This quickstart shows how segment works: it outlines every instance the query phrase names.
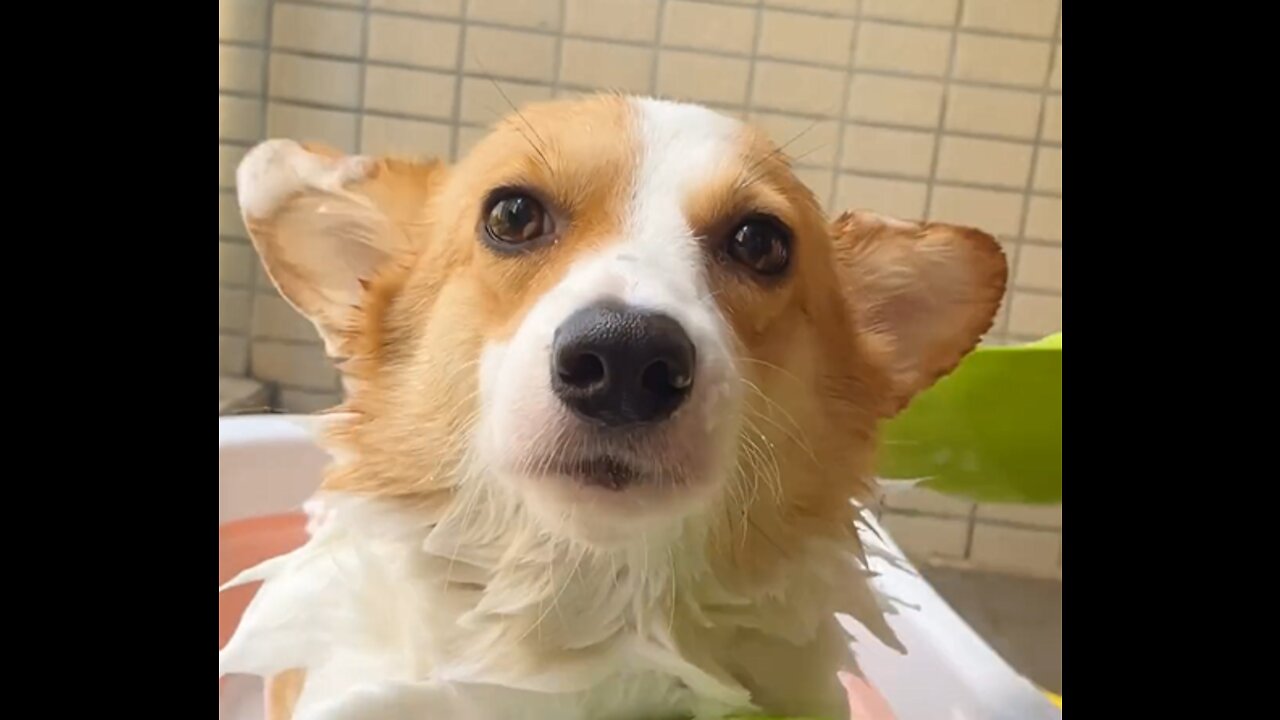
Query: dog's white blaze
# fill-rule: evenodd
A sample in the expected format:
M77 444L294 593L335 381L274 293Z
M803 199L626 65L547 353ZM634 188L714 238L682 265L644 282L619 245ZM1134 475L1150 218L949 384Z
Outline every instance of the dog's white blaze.
M627 207L621 209L622 221L619 237L602 251L581 258L571 266L563 281L546 297L547 304L556 306L555 325L579 308L602 299L616 299L633 306L665 312L680 320L701 350L702 342L715 342L717 310L707 287L703 244L689 224L684 209L690 198L734 161L741 147L741 125L735 120L702 107L654 99L633 99L635 156L639 159Z
M737 121L702 107L652 99L636 99L640 163L623 226L621 242L613 249L617 264L634 257L633 267L615 266L631 279L624 299L634 304L666 310L684 321L690 304L699 304L708 294L701 243L688 223L684 209L691 196L720 174L739 154L741 127Z
M719 475L724 438L733 432L725 423L738 396L731 331L708 287L705 238L698 238L686 215L686 207L739 160L744 135L738 121L701 107L651 99L632 100L630 152L636 163L623 207L615 208L620 220L616 237L606 238L602 248L572 261L563 278L536 302L508 342L490 344L483 351L480 370L482 413L479 455L489 467L519 466L521 455L546 451L542 446L556 438L572 443L574 422L556 398L550 386L550 350L556 330L572 313L600 301L615 300L636 308L665 313L680 323L696 347L697 364L692 397L670 423L671 432L689 443L661 461L687 466L702 466L698 472ZM549 499L535 486L516 480L517 486L526 488L528 503L536 508ZM564 512L553 500L551 511Z

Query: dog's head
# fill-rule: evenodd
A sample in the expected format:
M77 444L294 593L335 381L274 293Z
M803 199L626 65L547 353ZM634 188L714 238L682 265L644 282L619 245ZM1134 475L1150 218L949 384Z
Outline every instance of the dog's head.
M282 295L314 322L332 355L343 358L350 416L335 439L358 457L328 477L329 488L442 501L471 483L516 499L549 532L604 546L699 515L723 529L778 545L793 535L843 527L849 519L849 499L865 491L876 424L957 364L989 327L1003 293L1007 268L997 242L977 230L852 213L830 222L777 147L747 125L696 105L605 96L531 106L503 121L457 165L349 157L280 140L251 151L238 175L241 204L255 244Z

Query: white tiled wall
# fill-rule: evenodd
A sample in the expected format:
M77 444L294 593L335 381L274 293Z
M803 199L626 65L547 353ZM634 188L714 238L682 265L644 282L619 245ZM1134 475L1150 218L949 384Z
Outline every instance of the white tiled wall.
M292 314L263 278L236 212L233 188L234 167L247 147L269 135L323 140L346 150L460 156L508 106L489 78L516 104L608 87L699 101L758 123L788 146L801 176L833 210L864 206L899 215L975 224L999 236L1011 258L1013 285L989 342L1022 342L1061 328L1061 0L219 0L219 347L221 372L276 382L281 407L305 412L337 401L338 385L312 330ZM981 510L945 508L887 510L890 523L913 526L922 552L1056 573L1059 532L1037 515L985 515Z

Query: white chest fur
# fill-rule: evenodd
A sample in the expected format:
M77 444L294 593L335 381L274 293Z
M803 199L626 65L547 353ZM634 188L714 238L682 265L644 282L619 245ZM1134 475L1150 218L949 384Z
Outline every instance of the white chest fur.
M706 717L758 710L815 713L841 718L844 708L834 671L849 664L847 638L833 614L847 610L875 629L880 613L850 553L821 547L801 561L785 592L749 598L724 586L706 564L695 527L678 538L656 538L616 552L601 553L550 538L512 516L498 519L448 514L427 525L366 501L327 502L325 519L304 548L251 570L232 583L266 580L221 659L221 671L268 675L292 668L306 668L307 678L296 719L400 718L617 720Z

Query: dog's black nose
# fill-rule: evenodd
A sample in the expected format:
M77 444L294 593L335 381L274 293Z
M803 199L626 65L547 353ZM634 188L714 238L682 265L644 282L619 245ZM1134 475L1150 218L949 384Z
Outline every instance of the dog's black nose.
M551 384L556 395L579 417L594 423L615 427L657 422L669 417L690 394L694 379L695 347L681 324L668 315L629 307L616 302L605 301L588 306L572 314L555 332L552 348Z

